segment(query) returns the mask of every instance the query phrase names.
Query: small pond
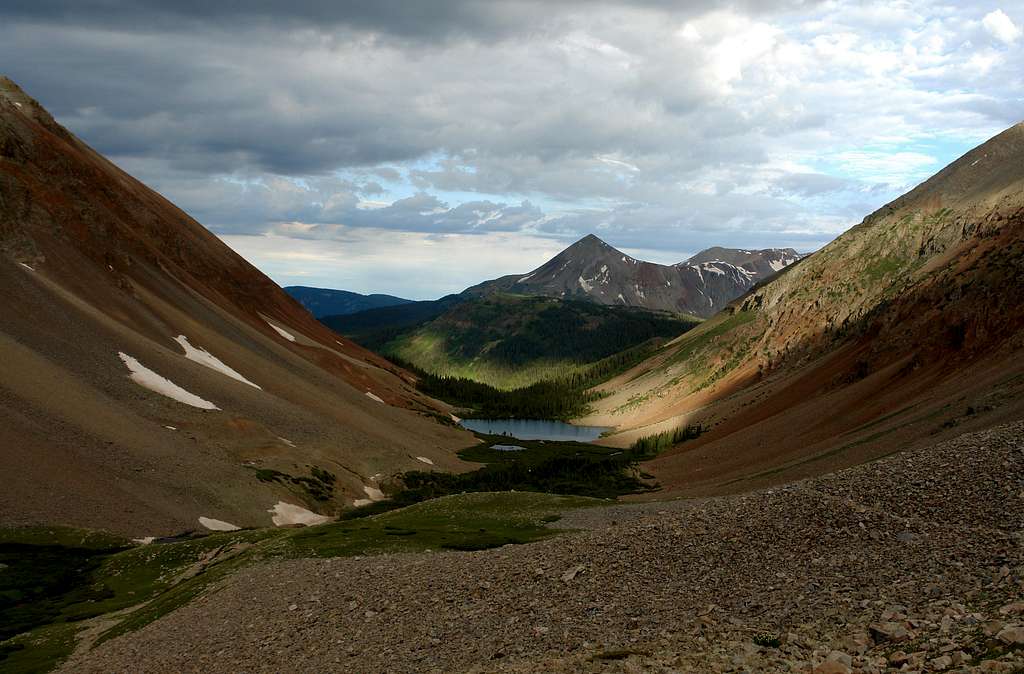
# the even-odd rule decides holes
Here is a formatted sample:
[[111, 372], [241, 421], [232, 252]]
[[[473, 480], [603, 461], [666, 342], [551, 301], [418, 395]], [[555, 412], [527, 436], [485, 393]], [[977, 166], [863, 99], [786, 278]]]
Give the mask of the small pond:
[[592, 442], [609, 428], [596, 426], [579, 426], [553, 420], [517, 419], [463, 419], [460, 424], [467, 429], [481, 433], [496, 435], [506, 435], [523, 440], [538, 440]]

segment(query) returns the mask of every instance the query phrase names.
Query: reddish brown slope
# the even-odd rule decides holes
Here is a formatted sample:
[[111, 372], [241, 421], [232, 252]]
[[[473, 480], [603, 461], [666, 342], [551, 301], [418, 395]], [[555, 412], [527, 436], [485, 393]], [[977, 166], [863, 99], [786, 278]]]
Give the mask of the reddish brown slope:
[[[5, 210], [0, 230], [6, 248], [29, 260], [43, 259], [70, 264], [51, 264], [51, 274], [59, 274], [66, 283], [78, 284], [79, 255], [105, 267], [125, 291], [131, 282], [145, 283], [132, 268], [140, 264], [168, 275], [231, 314], [244, 318], [253, 326], [271, 336], [275, 334], [260, 318], [260, 314], [291, 324], [320, 343], [336, 348], [336, 335], [326, 329], [285, 292], [183, 211], [127, 174], [59, 126], [45, 110], [7, 78], [0, 78], [0, 102], [6, 114], [0, 116], [0, 157], [4, 158]], [[348, 343], [343, 351], [382, 364], [374, 354]]]
[[[18, 476], [0, 496], [0, 524], [57, 522], [146, 534], [196, 527], [199, 515], [243, 525], [270, 524], [268, 509], [279, 500], [333, 513], [391, 472], [424, 467], [419, 455], [441, 467], [459, 469], [452, 449], [471, 443], [470, 435], [436, 422], [444, 407], [416, 393], [399, 370], [327, 330], [271, 281], [195, 221], [73, 137], [9, 80], [0, 79], [0, 294], [4, 318], [0, 325], [0, 474]], [[121, 352], [221, 409], [203, 411], [145, 389], [130, 379]], [[256, 480], [256, 467], [307, 476], [314, 465], [339, 476], [334, 499], [319, 503], [298, 487]], [[186, 358], [179, 334], [262, 388], [254, 388]]]
[[619, 443], [690, 420], [712, 426], [712, 432], [652, 462], [649, 469], [673, 489], [702, 492], [738, 489], [752, 481], [778, 481], [864, 460], [970, 427], [983, 426], [1022, 414], [1024, 326], [1024, 125], [1017, 125], [969, 153], [911, 192], [873, 214], [830, 245], [761, 286], [648, 362], [605, 386], [613, 392], [593, 421], [620, 425]]

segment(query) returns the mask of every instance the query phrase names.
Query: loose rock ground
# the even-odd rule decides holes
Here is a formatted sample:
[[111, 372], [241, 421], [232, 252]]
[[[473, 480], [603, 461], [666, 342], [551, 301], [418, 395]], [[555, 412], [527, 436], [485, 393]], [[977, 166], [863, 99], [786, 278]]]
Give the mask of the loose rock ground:
[[133, 634], [118, 638], [64, 664], [67, 672], [260, 671], [449, 672], [883, 672], [1024, 672], [1024, 423], [1014, 423], [784, 487], [730, 497], [597, 508], [568, 514], [557, 526], [583, 529], [538, 543], [470, 553], [430, 553], [342, 559], [273, 562], [238, 573], [191, 604]]

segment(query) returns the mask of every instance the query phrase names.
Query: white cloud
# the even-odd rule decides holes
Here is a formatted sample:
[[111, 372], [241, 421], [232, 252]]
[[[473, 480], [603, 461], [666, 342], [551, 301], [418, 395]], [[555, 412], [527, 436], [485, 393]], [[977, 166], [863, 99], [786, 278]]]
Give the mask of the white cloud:
[[[815, 247], [972, 146], [1019, 120], [1024, 58], [1020, 29], [1006, 13], [981, 2], [842, 0], [735, 4], [726, 12], [708, 2], [455, 2], [437, 1], [417, 22], [382, 10], [359, 21], [240, 21], [225, 4], [209, 3], [212, 20], [175, 26], [172, 13], [142, 34], [133, 21], [73, 21], [70, 3], [62, 21], [5, 15], [0, 7], [0, 63], [75, 132], [224, 236], [238, 236], [281, 276], [368, 291], [414, 287], [413, 274], [433, 274], [422, 253], [451, 255], [455, 241], [488, 260], [485, 242], [555, 249], [591, 230], [621, 246], [690, 252], [709, 245]], [[496, 272], [472, 260], [463, 276], [428, 280], [425, 287], [453, 290]], [[353, 243], [354, 231], [372, 232], [402, 249], [382, 266], [369, 243]], [[294, 247], [291, 260], [265, 248], [269, 232], [278, 247]], [[526, 271], [532, 263], [518, 259], [500, 270]], [[443, 246], [426, 244], [431, 234], [452, 234]], [[315, 257], [321, 244], [331, 253], [330, 261]], [[134, 18], [146, 3], [130, 3]]]
[[276, 234], [259, 235], [221, 235], [221, 239], [281, 285], [297, 284], [339, 288], [366, 293], [382, 292], [412, 299], [434, 299], [443, 295], [460, 291], [477, 282], [505, 274], [522, 273], [536, 267], [557, 253], [564, 246], [560, 242], [536, 236], [502, 232], [478, 235], [451, 234], [443, 235], [338, 227], [331, 238], [308, 239]]
[[1022, 34], [1021, 28], [1016, 25], [1009, 16], [1000, 9], [997, 9], [983, 16], [982, 24], [987, 31], [995, 38], [1006, 44], [1011, 44], [1017, 40]]
[[923, 170], [938, 168], [936, 158], [919, 152], [891, 152], [862, 150], [837, 153], [834, 158], [845, 168], [848, 174], [869, 182], [903, 185], [921, 175]]

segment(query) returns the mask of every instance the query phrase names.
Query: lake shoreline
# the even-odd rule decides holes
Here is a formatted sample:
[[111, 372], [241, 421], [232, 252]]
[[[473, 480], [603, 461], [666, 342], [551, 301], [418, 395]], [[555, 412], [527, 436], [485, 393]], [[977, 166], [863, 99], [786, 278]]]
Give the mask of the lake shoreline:
[[505, 418], [481, 419], [468, 418], [460, 420], [460, 425], [473, 432], [488, 435], [507, 437], [522, 440], [557, 441], [570, 441], [590, 443], [600, 438], [611, 427], [578, 425], [559, 420], [549, 419], [527, 419]]

